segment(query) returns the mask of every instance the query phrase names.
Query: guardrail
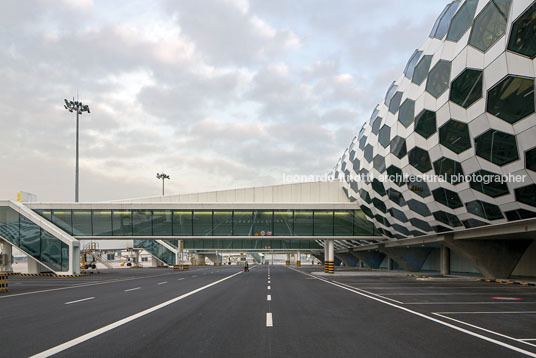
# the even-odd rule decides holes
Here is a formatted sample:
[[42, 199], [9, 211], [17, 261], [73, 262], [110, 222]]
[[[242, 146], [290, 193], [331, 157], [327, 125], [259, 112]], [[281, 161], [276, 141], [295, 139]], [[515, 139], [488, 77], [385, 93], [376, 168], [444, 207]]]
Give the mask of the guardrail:
[[9, 275], [4, 273], [0, 273], [0, 292], [7, 292], [8, 290], [8, 281]]

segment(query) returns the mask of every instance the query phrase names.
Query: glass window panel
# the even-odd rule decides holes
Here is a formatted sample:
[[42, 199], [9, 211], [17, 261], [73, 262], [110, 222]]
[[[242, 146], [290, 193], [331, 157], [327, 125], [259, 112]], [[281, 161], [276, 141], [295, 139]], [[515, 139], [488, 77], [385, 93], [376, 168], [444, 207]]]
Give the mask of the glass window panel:
[[73, 210], [72, 214], [73, 228], [73, 235], [78, 236], [92, 236], [92, 214], [90, 210]]
[[110, 210], [93, 210], [93, 236], [108, 236], [112, 234], [112, 215]]
[[48, 209], [36, 209], [34, 211], [43, 217], [50, 221], [52, 221], [52, 210]]
[[416, 50], [415, 51], [409, 60], [404, 70], [404, 73], [406, 77], [410, 79], [412, 78], [415, 67], [422, 54], [422, 51]]
[[130, 210], [126, 210], [118, 211], [114, 210], [112, 213], [113, 235], [116, 236], [132, 236], [132, 214]]
[[273, 227], [274, 225], [273, 235], [282, 236], [293, 235], [293, 210], [275, 210], [274, 213], [274, 222]]
[[212, 210], [194, 210], [193, 215], [193, 235], [200, 236], [212, 236]]
[[441, 95], [447, 90], [449, 86], [451, 67], [451, 62], [444, 60], [440, 60], [432, 69], [429, 73], [427, 82], [426, 87], [426, 91], [436, 98], [437, 98]]
[[142, 236], [148, 236], [152, 235], [152, 212], [149, 210], [132, 210], [132, 225], [133, 235]]
[[172, 212], [169, 210], [153, 210], [153, 234], [155, 235], [172, 236]]
[[194, 233], [192, 231], [193, 225], [193, 220], [192, 211], [173, 211], [173, 235], [178, 236], [190, 236]]
[[469, 40], [469, 44], [482, 51], [483, 52], [487, 51], [493, 44], [505, 34], [507, 21], [511, 4], [511, 0], [491, 0], [475, 19], [472, 28]]
[[310, 210], [295, 210], [294, 217], [294, 231], [295, 235], [300, 236], [309, 236], [313, 235], [313, 212]]
[[62, 268], [62, 242], [51, 234], [44, 230], [43, 229], [41, 237], [41, 253], [40, 260], [44, 263], [48, 265], [51, 269], [60, 271]]
[[230, 236], [234, 233], [232, 232], [233, 228], [233, 215], [232, 210], [224, 211], [214, 210], [213, 225], [214, 223], [213, 230], [213, 235], [218, 236]]
[[430, 55], [426, 55], [422, 57], [422, 58], [419, 62], [415, 68], [412, 80], [412, 82], [418, 84], [416, 85], [421, 85], [421, 83], [426, 79], [431, 64], [432, 56]]
[[54, 224], [64, 231], [70, 235], [72, 235], [72, 214], [71, 210], [53, 210], [52, 215], [52, 223]]
[[536, 13], [536, 1], [513, 23], [508, 45], [508, 49], [529, 57], [532, 59], [536, 56]]
[[41, 234], [41, 230], [39, 226], [35, 224], [24, 216], [20, 216], [20, 246], [22, 250], [34, 257], [39, 258], [41, 253], [41, 242], [40, 238]]
[[372, 223], [368, 220], [365, 214], [362, 210], [355, 210], [354, 213], [354, 236], [369, 236], [373, 235], [373, 227]]
[[[334, 235], [339, 236], [353, 236], [353, 211], [349, 210], [341, 211], [337, 209], [334, 213]], [[315, 232], [316, 234], [316, 229]]]
[[456, 41], [460, 40], [461, 38], [469, 28], [472, 24], [478, 2], [478, 0], [467, 0], [453, 18], [447, 35], [447, 40]]
[[476, 155], [485, 159], [495, 164], [502, 166], [518, 159], [519, 159], [516, 140], [515, 136], [510, 134], [491, 129], [475, 138], [475, 142], [476, 150], [475, 148]]
[[254, 228], [253, 232], [261, 235], [263, 230], [266, 236], [273, 231], [273, 214], [272, 210], [258, 210], [254, 212]]
[[323, 235], [324, 236], [333, 236], [333, 211], [315, 210], [314, 213], [314, 235], [317, 236]]
[[61, 243], [61, 271], [68, 271], [69, 267], [69, 246], [66, 244], [62, 242]]
[[14, 210], [8, 207], [0, 207], [0, 234], [1, 236], [17, 246], [19, 246], [19, 214]]
[[483, 83], [482, 79], [483, 75], [483, 71], [474, 69], [466, 69], [453, 81], [451, 85], [450, 100], [459, 105], [467, 109], [472, 104], [482, 97], [482, 91]]
[[535, 112], [534, 97], [534, 79], [512, 76], [507, 76], [492, 88], [488, 91], [487, 108], [488, 112], [512, 124]]
[[437, 29], [434, 35], [434, 37], [439, 39], [443, 38], [447, 31], [451, 22], [451, 20], [454, 14], [460, 3], [461, 2], [455, 1], [453, 1], [447, 6], [443, 15], [437, 27]]
[[253, 235], [253, 211], [234, 211], [233, 228], [233, 234], [236, 236], [249, 236]]

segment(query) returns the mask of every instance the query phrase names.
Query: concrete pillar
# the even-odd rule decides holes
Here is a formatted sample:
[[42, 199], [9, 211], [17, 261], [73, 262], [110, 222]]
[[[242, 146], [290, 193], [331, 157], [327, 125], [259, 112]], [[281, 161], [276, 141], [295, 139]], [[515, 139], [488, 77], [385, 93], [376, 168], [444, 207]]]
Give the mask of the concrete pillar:
[[198, 257], [198, 265], [203, 266], [207, 263], [205, 261], [206, 257], [204, 254], [199, 254], [197, 255]]
[[440, 252], [440, 274], [443, 275], [450, 275], [450, 250], [447, 246], [441, 245]]
[[327, 248], [327, 254], [325, 262], [325, 273], [333, 274], [334, 272], [334, 241], [332, 240], [325, 240], [325, 245]]
[[301, 252], [299, 251], [297, 251], [296, 256], [296, 265], [297, 267], [301, 267]]
[[0, 272], [12, 272], [12, 246], [2, 240], [0, 240], [0, 264], [3, 263], [3, 265], [0, 265]]
[[36, 260], [32, 257], [31, 256], [27, 256], [27, 260], [28, 273], [35, 274], [36, 274], [49, 271], [46, 267], [42, 265]]
[[392, 261], [389, 254], [388, 256], [387, 254], [387, 271], [391, 271], [392, 267]]
[[133, 251], [135, 252], [135, 266], [141, 266], [140, 255], [141, 250], [137, 250]]
[[70, 254], [71, 260], [70, 258], [71, 266], [71, 270], [72, 274], [77, 275], [81, 274], [80, 273], [80, 246], [78, 245], [72, 245], [72, 246]]
[[397, 263], [399, 267], [407, 271], [412, 272], [419, 272], [424, 263], [430, 254], [433, 248], [425, 247], [397, 247], [393, 248], [380, 248], [380, 251], [386, 254], [391, 259]]
[[363, 262], [369, 267], [373, 269], [379, 269], [381, 264], [383, 261], [385, 257], [385, 253], [378, 251], [350, 251], [350, 253], [359, 259]]
[[290, 253], [287, 253], [287, 258], [285, 264], [285, 265], [289, 266], [287, 265], [290, 265]]

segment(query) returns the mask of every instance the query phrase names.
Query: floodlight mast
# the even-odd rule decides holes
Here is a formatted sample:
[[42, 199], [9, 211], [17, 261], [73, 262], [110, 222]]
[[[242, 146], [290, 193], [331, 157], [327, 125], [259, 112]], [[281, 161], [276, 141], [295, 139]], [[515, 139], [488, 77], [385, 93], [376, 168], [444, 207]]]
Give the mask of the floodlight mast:
[[69, 101], [67, 99], [63, 99], [65, 103], [63, 107], [71, 113], [74, 111], [76, 112], [76, 153], [75, 176], [75, 202], [79, 202], [79, 116], [84, 112], [90, 113], [89, 105], [84, 105], [81, 101], [75, 100], [73, 96], [73, 100]]
[[170, 176], [164, 173], [157, 173], [156, 176], [157, 179], [162, 179], [162, 196], [166, 195], [165, 194], [165, 188], [164, 183], [165, 179], [170, 179]]

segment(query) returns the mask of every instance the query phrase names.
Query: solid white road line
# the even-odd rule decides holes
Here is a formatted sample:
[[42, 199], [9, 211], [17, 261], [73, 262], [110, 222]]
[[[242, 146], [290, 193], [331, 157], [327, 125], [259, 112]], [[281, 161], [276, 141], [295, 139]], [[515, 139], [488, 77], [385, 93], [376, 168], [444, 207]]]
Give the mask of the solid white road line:
[[272, 282], [269, 280], [266, 282], [269, 284]]
[[166, 284], [169, 282], [165, 281], [164, 282], [156, 283], [159, 285]]
[[526, 338], [524, 339], [519, 339], [522, 341], [536, 341], [536, 338]]
[[273, 327], [273, 322], [272, 313], [267, 312], [269, 313], [266, 314], [266, 327]]
[[335, 282], [341, 285], [363, 292], [367, 294], [376, 296], [388, 300], [395, 302], [399, 304], [403, 304], [405, 303], [391, 298], [385, 297], [381, 295], [364, 290], [353, 286], [342, 283], [338, 281], [333, 280], [333, 282]]
[[36, 358], [49, 357], [93, 338], [139, 318], [149, 314], [174, 303], [220, 283], [240, 274], [241, 272], [236, 273], [184, 294], [135, 314], [112, 323], [93, 331], [42, 352], [31, 357]]
[[[424, 314], [407, 308], [371, 295], [366, 294], [331, 281], [318, 277], [290, 268], [291, 269], [299, 273], [313, 277], [316, 279], [354, 293], [362, 296], [385, 304], [420, 317], [437, 323], [461, 332], [481, 339], [501, 346], [526, 355], [532, 357], [536, 358], [536, 353], [531, 352], [480, 334], [432, 317], [428, 316]], [[528, 344], [526, 341], [522, 343]]]
[[85, 301], [94, 299], [96, 297], [90, 297], [86, 298], [73, 301], [68, 302], [64, 303], [67, 305], [71, 304]]
[[480, 305], [481, 304], [517, 304], [515, 305], [524, 304], [533, 304], [536, 302], [532, 301], [497, 301], [489, 302], [491, 301], [475, 302], [471, 301], [465, 302], [461, 301], [463, 302], [404, 302], [404, 304], [409, 305], [465, 305], [476, 304]]
[[536, 311], [457, 311], [453, 312], [434, 312], [432, 313], [445, 314], [496, 314], [532, 314], [536, 313]]
[[179, 281], [184, 279], [185, 278], [180, 278], [178, 279]]
[[271, 286], [267, 286], [267, 289], [270, 290], [271, 288]]
[[267, 295], [267, 301], [271, 301], [271, 295]]
[[197, 277], [197, 275], [193, 275], [192, 277]]
[[137, 288], [133, 288], [124, 290], [126, 292], [137, 290], [142, 288], [140, 287], [135, 287]]

